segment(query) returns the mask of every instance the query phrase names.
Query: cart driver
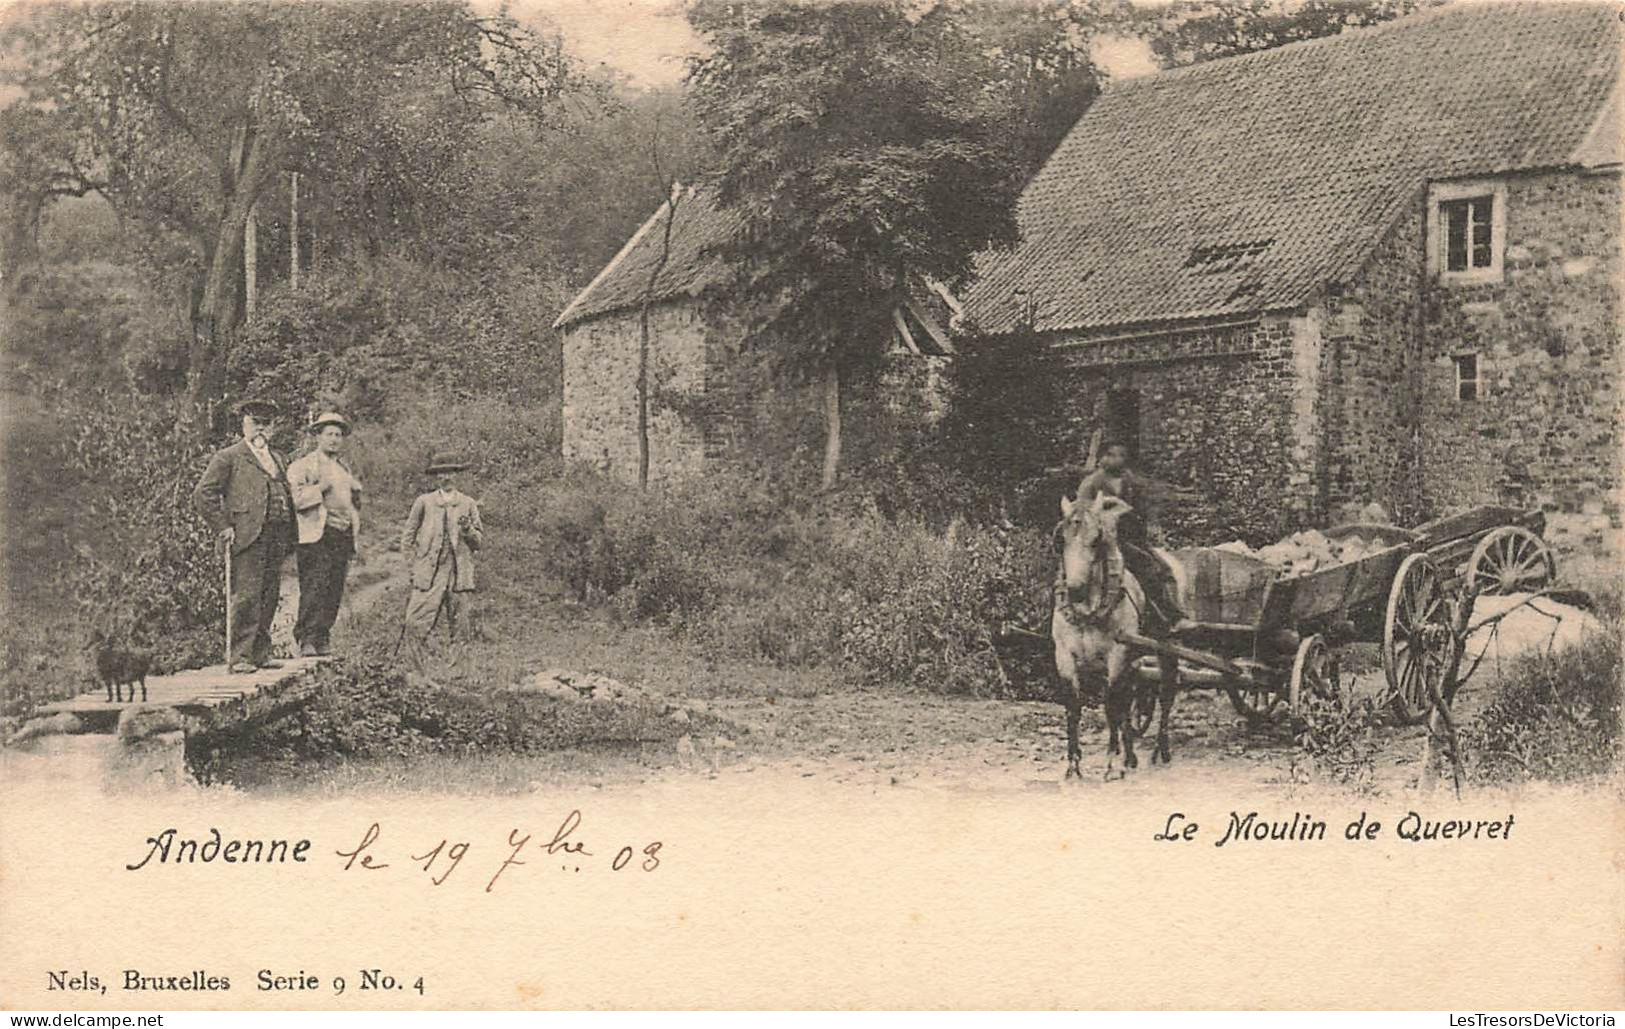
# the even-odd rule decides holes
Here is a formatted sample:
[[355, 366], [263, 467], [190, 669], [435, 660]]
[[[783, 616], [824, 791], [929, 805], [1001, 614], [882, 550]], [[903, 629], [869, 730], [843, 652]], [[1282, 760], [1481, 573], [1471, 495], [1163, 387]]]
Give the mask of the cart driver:
[[1118, 523], [1118, 540], [1126, 569], [1141, 583], [1152, 611], [1148, 620], [1153, 628], [1165, 628], [1178, 619], [1178, 608], [1172, 576], [1164, 561], [1150, 550], [1153, 544], [1162, 545], [1165, 537], [1158, 520], [1159, 512], [1152, 483], [1130, 466], [1129, 446], [1121, 440], [1110, 439], [1103, 443], [1098, 467], [1086, 474], [1078, 487], [1076, 501], [1080, 504], [1090, 504], [1101, 494], [1120, 498], [1132, 507]]

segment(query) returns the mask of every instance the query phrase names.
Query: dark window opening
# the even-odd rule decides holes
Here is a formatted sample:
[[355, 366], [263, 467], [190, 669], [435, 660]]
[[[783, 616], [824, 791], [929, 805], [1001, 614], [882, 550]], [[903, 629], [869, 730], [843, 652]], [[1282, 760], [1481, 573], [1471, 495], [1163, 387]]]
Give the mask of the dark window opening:
[[1475, 401], [1479, 399], [1481, 390], [1481, 382], [1479, 372], [1478, 355], [1471, 353], [1456, 355], [1454, 359], [1456, 372], [1456, 392], [1458, 401]]
[[1486, 196], [1444, 202], [1440, 204], [1440, 223], [1444, 234], [1446, 271], [1457, 272], [1491, 268], [1494, 263], [1492, 232], [1493, 197]]
[[1234, 270], [1248, 266], [1274, 243], [1273, 239], [1229, 243], [1199, 245], [1193, 248], [1185, 263], [1185, 267], [1194, 268], [1205, 273], [1214, 273]]
[[1105, 416], [1106, 440], [1125, 444], [1131, 459], [1137, 460], [1139, 456], [1140, 433], [1139, 392], [1133, 389], [1118, 389], [1107, 392]]

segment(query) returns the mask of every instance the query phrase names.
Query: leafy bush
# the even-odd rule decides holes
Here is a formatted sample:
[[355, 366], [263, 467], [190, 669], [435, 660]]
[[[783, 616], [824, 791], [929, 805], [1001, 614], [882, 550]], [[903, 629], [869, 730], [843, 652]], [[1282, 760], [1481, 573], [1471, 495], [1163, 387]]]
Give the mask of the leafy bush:
[[1344, 707], [1334, 699], [1309, 697], [1312, 713], [1294, 735], [1302, 750], [1305, 764], [1323, 778], [1345, 785], [1366, 789], [1373, 789], [1376, 759], [1380, 749], [1377, 728], [1384, 717], [1380, 698], [1360, 695]]
[[1484, 709], [1460, 732], [1466, 761], [1477, 778], [1567, 780], [1605, 775], [1618, 768], [1621, 757], [1619, 734], [1621, 711], [1621, 619], [1611, 611], [1601, 632], [1589, 633], [1573, 646], [1551, 653], [1530, 654], [1520, 658], [1501, 679]]
[[0, 625], [0, 709], [0, 718], [26, 717], [40, 704], [71, 695], [88, 683], [89, 667], [87, 662], [80, 660], [72, 643], [65, 644], [60, 627], [31, 624], [33, 613], [26, 615], [8, 613]]
[[839, 552], [845, 565], [844, 588], [834, 597], [842, 659], [872, 680], [913, 682], [951, 692], [978, 692], [992, 687], [999, 675], [993, 639], [1006, 621], [1031, 623], [1040, 618], [1049, 580], [1047, 548], [1036, 534], [953, 523], [940, 534], [912, 524], [871, 519], [843, 525]]
[[19, 278], [8, 298], [8, 333], [3, 355], [7, 377], [17, 386], [40, 388], [67, 379], [79, 387], [167, 389], [184, 380], [180, 362], [184, 359], [186, 334], [171, 308], [137, 270], [100, 258], [30, 267]]
[[69, 390], [58, 388], [17, 400], [33, 409], [6, 439], [6, 509], [13, 532], [7, 542], [6, 617], [0, 627], [0, 683], [5, 684], [0, 714], [25, 714], [41, 703], [89, 685], [92, 671], [84, 649], [90, 631], [97, 628], [114, 640], [152, 650], [158, 672], [217, 659], [224, 621], [222, 559], [215, 536], [193, 509], [192, 490], [215, 444], [198, 436], [173, 409], [119, 390]]
[[83, 623], [103, 628], [113, 636], [155, 647], [158, 667], [171, 667], [211, 657], [224, 627], [224, 589], [221, 555], [216, 538], [193, 507], [192, 492], [213, 448], [170, 413], [150, 405], [132, 403], [110, 392], [75, 408], [69, 418], [64, 460], [66, 474], [95, 484], [78, 516], [82, 524], [98, 527], [96, 540], [82, 548], [70, 576]]
[[282, 287], [268, 289], [256, 320], [242, 327], [226, 369], [233, 390], [269, 394], [297, 408], [336, 406], [360, 420], [375, 421], [392, 418], [399, 399], [432, 395], [457, 403], [481, 399], [536, 403], [557, 393], [559, 354], [550, 319], [569, 297], [568, 283], [557, 274], [520, 270], [477, 277], [448, 274], [445, 269], [400, 257], [387, 257], [372, 263], [341, 263], [313, 276], [297, 291]]
[[[464, 456], [472, 465], [459, 487], [497, 511], [506, 510], [513, 495], [525, 495], [558, 475], [559, 411], [556, 403], [515, 403], [496, 398], [456, 401], [422, 394], [414, 400], [399, 403], [397, 411], [383, 424], [359, 422], [349, 444], [354, 466], [370, 494], [398, 501], [432, 487], [424, 471], [431, 452], [448, 449]], [[494, 484], [501, 492], [488, 498], [484, 487]], [[391, 518], [405, 516], [405, 509], [384, 513]]]
[[764, 659], [785, 667], [836, 666], [866, 681], [907, 683], [950, 692], [991, 692], [1005, 689], [992, 638], [1006, 621], [1032, 624], [1041, 618], [1050, 553], [1035, 533], [955, 522], [940, 531], [916, 520], [886, 518], [874, 509], [832, 512], [790, 502], [756, 480], [710, 478], [702, 484], [644, 493], [578, 474], [537, 493], [532, 511], [517, 517], [540, 532], [549, 569], [581, 599], [597, 599], [630, 619], [660, 624], [716, 653]]
[[941, 464], [954, 471], [966, 487], [959, 499], [959, 510], [1006, 511], [1020, 524], [1045, 527], [1054, 519], [1056, 498], [1074, 489], [1081, 472], [1070, 468], [1058, 474], [1057, 464], [1070, 456], [1056, 437], [1057, 430], [1064, 432], [1077, 412], [1070, 409], [1076, 400], [1067, 393], [1068, 376], [1064, 358], [1045, 340], [1030, 333], [1019, 332], [1003, 336], [971, 335], [961, 342], [958, 355], [948, 368], [950, 404], [935, 445]]

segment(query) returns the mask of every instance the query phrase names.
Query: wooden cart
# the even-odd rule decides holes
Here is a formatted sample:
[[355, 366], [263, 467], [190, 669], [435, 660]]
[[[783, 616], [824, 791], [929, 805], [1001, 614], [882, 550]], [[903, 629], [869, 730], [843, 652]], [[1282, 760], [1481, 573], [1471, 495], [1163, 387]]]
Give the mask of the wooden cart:
[[1481, 594], [1503, 594], [1515, 592], [1536, 592], [1552, 585], [1556, 574], [1555, 561], [1542, 536], [1545, 526], [1544, 514], [1538, 510], [1522, 511], [1509, 507], [1483, 506], [1420, 526], [1411, 531], [1415, 541], [1440, 568], [1459, 569], [1468, 585]]
[[1216, 685], [1225, 690], [1237, 711], [1255, 722], [1268, 721], [1284, 710], [1300, 722], [1326, 704], [1346, 705], [1340, 679], [1339, 648], [1354, 641], [1379, 643], [1391, 710], [1404, 724], [1418, 723], [1430, 713], [1434, 685], [1449, 699], [1460, 640], [1453, 629], [1461, 604], [1471, 604], [1476, 594], [1539, 590], [1556, 577], [1552, 555], [1541, 537], [1543, 515], [1506, 508], [1483, 507], [1409, 530], [1382, 525], [1348, 525], [1326, 531], [1329, 539], [1360, 536], [1369, 544], [1363, 557], [1293, 577], [1282, 577], [1275, 568], [1249, 555], [1199, 547], [1175, 554], [1186, 574], [1185, 617], [1164, 637], [1131, 636], [1125, 641], [1146, 652], [1173, 655], [1183, 662], [1182, 678], [1191, 686]]

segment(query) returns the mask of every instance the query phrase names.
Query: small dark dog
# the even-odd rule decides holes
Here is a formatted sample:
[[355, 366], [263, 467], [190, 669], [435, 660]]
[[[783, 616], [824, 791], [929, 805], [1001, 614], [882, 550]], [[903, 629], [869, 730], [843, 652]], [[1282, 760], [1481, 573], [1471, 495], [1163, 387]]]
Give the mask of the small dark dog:
[[151, 668], [151, 654], [145, 651], [117, 648], [98, 630], [92, 636], [91, 641], [98, 681], [106, 688], [108, 702], [123, 702], [123, 687], [128, 684], [131, 703], [135, 698], [135, 688], [139, 683], [144, 703], [147, 699], [146, 678]]

